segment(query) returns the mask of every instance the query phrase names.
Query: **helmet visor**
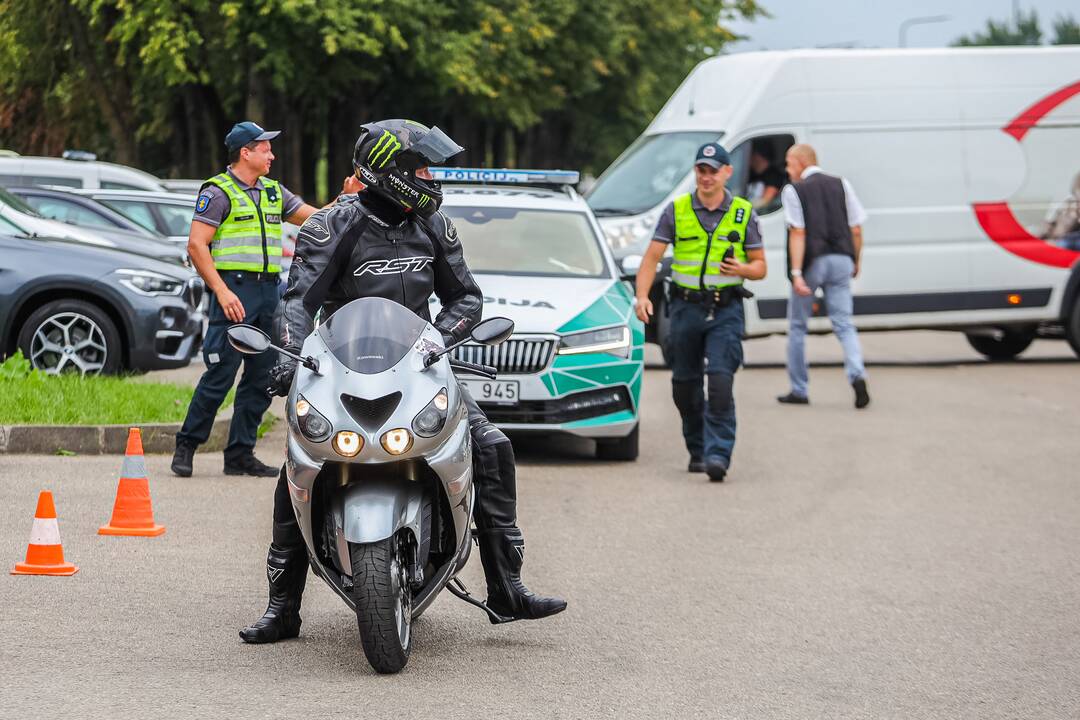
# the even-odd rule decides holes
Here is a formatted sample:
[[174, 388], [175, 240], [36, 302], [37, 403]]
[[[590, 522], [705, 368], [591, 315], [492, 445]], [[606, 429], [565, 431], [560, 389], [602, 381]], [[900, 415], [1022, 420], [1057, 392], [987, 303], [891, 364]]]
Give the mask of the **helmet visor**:
[[437, 127], [432, 127], [425, 136], [408, 149], [424, 160], [430, 165], [438, 165], [465, 150]]

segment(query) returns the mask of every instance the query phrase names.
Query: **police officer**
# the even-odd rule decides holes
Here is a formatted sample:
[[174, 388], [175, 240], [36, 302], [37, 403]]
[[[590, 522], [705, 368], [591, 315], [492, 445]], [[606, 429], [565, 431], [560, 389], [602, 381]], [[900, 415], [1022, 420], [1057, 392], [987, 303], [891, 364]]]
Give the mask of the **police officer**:
[[[429, 300], [434, 292], [442, 307], [432, 322], [448, 344], [466, 338], [481, 316], [484, 298], [465, 261], [457, 231], [450, 219], [439, 211], [443, 196], [440, 184], [433, 179], [428, 166], [444, 162], [464, 150], [441, 131], [410, 120], [394, 119], [365, 124], [354, 148], [353, 165], [364, 192], [343, 196], [335, 207], [319, 211], [300, 230], [287, 287], [275, 323], [281, 346], [297, 353], [312, 330], [317, 310], [325, 318], [353, 299], [376, 296], [397, 302], [430, 321]], [[565, 610], [566, 600], [535, 594], [524, 585], [521, 575], [525, 552], [524, 536], [516, 524], [516, 465], [510, 440], [486, 416], [461, 385], [467, 409], [472, 442], [476, 496], [474, 512], [478, 543], [488, 589], [487, 606], [505, 620], [540, 619]], [[307, 552], [289, 496], [287, 468], [282, 467], [275, 496], [273, 532], [267, 558], [269, 603], [263, 615], [239, 634], [246, 643], [269, 643], [298, 636], [301, 627], [300, 608], [308, 570]], [[297, 362], [283, 357], [271, 372], [271, 386], [277, 394], [289, 394]], [[403, 257], [416, 262], [399, 263]]]
[[[694, 163], [696, 190], [676, 198], [663, 212], [636, 277], [637, 315], [646, 324], [654, 313], [649, 296], [658, 264], [669, 246], [674, 246], [669, 303], [670, 325], [668, 339], [672, 369], [673, 398], [682, 418], [683, 434], [690, 456], [689, 471], [707, 473], [711, 481], [722, 482], [729, 470], [736, 431], [732, 380], [743, 359], [742, 349], [744, 280], [759, 280], [766, 276], [766, 261], [757, 218], [748, 199], [734, 196], [724, 186], [732, 175], [731, 158], [722, 146], [714, 142], [700, 146]], [[707, 375], [707, 401], [703, 387]]]
[[231, 323], [245, 322], [269, 331], [279, 298], [278, 287], [282, 251], [281, 230], [282, 218], [299, 225], [317, 210], [276, 181], [267, 178], [274, 157], [270, 143], [281, 131], [267, 131], [252, 121], [238, 123], [225, 135], [229, 167], [202, 184], [189, 234], [188, 254], [210, 291], [209, 324], [202, 347], [206, 368], [193, 395], [183, 426], [176, 436], [176, 447], [171, 466], [175, 475], [190, 477], [194, 452], [209, 436], [216, 413], [232, 385], [242, 361], [245, 369], [236, 391], [227, 447], [224, 452], [224, 474], [276, 477], [278, 470], [259, 461], [254, 454], [258, 426], [271, 401], [267, 394], [268, 372], [274, 361], [273, 354], [242, 355], [228, 345], [224, 332]]

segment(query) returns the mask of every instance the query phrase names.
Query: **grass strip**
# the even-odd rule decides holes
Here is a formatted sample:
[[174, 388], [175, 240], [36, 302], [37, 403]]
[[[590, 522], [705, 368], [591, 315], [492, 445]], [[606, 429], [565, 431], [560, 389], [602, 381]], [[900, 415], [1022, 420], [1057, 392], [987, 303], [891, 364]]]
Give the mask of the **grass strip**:
[[[71, 374], [51, 376], [30, 369], [21, 356], [15, 355], [0, 366], [0, 424], [75, 425], [170, 423], [183, 421], [194, 390], [192, 386], [173, 383], [136, 382], [124, 377], [82, 376]], [[230, 391], [223, 404], [223, 409], [231, 405], [234, 391]]]

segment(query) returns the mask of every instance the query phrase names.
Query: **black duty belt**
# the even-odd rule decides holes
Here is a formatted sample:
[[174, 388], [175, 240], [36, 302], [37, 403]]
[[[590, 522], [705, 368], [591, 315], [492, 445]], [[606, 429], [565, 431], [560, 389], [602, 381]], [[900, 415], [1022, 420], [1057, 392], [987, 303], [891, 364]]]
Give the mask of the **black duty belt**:
[[236, 270], [227, 270], [218, 272], [222, 275], [232, 275], [243, 281], [250, 282], [278, 282], [280, 278], [280, 273], [276, 272], [263, 272]]
[[703, 290], [694, 290], [677, 285], [673, 283], [670, 290], [671, 296], [690, 303], [701, 304], [711, 307], [725, 307], [734, 300], [753, 297], [753, 293], [746, 289], [741, 285], [735, 285]]

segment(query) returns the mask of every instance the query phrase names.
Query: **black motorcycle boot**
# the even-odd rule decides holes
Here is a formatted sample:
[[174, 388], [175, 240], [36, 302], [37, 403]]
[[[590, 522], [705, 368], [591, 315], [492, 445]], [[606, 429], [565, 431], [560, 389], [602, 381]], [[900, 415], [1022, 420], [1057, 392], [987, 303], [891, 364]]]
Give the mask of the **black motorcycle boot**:
[[307, 552], [303, 546], [287, 549], [271, 544], [267, 559], [267, 575], [269, 582], [269, 604], [263, 616], [254, 623], [239, 632], [241, 639], [248, 643], [272, 643], [279, 640], [297, 637], [302, 623], [299, 612], [308, 569]]
[[[524, 586], [520, 574], [524, 557], [524, 540], [520, 529], [513, 527], [484, 530], [479, 532], [479, 547], [488, 589], [487, 605], [492, 611], [509, 620], [538, 619], [561, 612], [568, 606], [562, 598], [537, 595]], [[500, 622], [489, 616], [489, 620], [494, 624]]]

